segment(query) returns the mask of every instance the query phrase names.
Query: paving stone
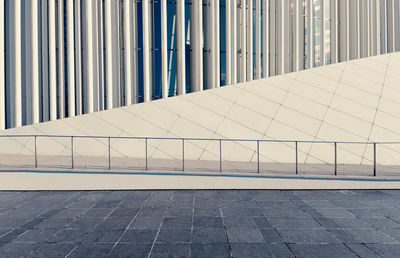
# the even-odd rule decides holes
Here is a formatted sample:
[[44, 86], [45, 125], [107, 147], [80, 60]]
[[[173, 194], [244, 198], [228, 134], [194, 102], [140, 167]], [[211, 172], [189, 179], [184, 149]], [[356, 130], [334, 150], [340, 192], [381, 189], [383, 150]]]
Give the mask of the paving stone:
[[77, 209], [70, 208], [66, 209], [63, 209], [61, 210], [53, 216], [60, 218], [73, 218], [81, 216], [87, 209]]
[[296, 257], [302, 257], [309, 258], [313, 257], [317, 258], [322, 257], [329, 257], [333, 258], [334, 257], [341, 258], [348, 257], [352, 257], [356, 258], [357, 256], [344, 245], [340, 244], [289, 244], [289, 247], [294, 253]]
[[347, 243], [358, 243], [360, 242], [356, 240], [354, 236], [345, 230], [343, 229], [327, 229], [328, 232], [335, 236], [335, 238], [339, 240], [340, 242]]
[[379, 231], [384, 233], [389, 236], [398, 241], [400, 241], [400, 228], [379, 228]]
[[94, 229], [97, 225], [103, 221], [103, 219], [101, 218], [89, 218], [81, 217], [74, 220], [66, 226], [69, 228], [78, 228], [83, 229], [90, 230]]
[[366, 246], [368, 247], [376, 253], [383, 257], [391, 257], [395, 258], [399, 257], [400, 249], [400, 244], [367, 244]]
[[323, 227], [328, 229], [329, 228], [341, 228], [341, 226], [340, 226], [336, 223], [330, 218], [315, 218], [313, 219], [317, 222]]
[[191, 217], [193, 213], [193, 209], [191, 206], [190, 208], [184, 207], [170, 207], [166, 212], [165, 216], [168, 217], [187, 217], [185, 216]]
[[337, 243], [338, 241], [334, 236], [324, 229], [279, 229], [278, 231], [280, 235], [283, 239], [285, 243], [310, 243], [308, 244], [317, 243]]
[[191, 247], [190, 244], [186, 244], [182, 243], [175, 244], [155, 243], [153, 249], [152, 249], [150, 257], [158, 258], [159, 257], [179, 257], [181, 258], [190, 257], [190, 251]]
[[248, 212], [247, 208], [241, 207], [243, 208], [221, 208], [221, 210], [223, 217], [229, 217], [238, 218], [249, 217], [250, 215], [249, 210]]
[[367, 258], [374, 258], [381, 257], [378, 255], [370, 249], [363, 244], [353, 244], [347, 243], [346, 246], [350, 249], [356, 254], [360, 257]]
[[75, 246], [74, 244], [62, 243], [45, 243], [40, 245], [38, 249], [37, 249], [29, 255], [27, 256], [30, 257], [65, 257]]
[[114, 243], [118, 241], [118, 240], [122, 235], [124, 231], [123, 229], [110, 229], [98, 228], [93, 231], [87, 235], [87, 236], [84, 240], [84, 242], [105, 242]]
[[57, 229], [62, 228], [69, 224], [73, 221], [73, 218], [45, 218], [47, 219], [43, 219], [41, 222], [34, 226], [36, 228], [52, 229], [51, 228]]
[[223, 218], [217, 217], [194, 217], [193, 220], [193, 227], [196, 228], [211, 228], [209, 227], [216, 228], [223, 228], [224, 226], [222, 219]]
[[0, 245], [0, 256], [5, 257], [25, 257], [38, 248], [41, 245], [38, 243], [6, 243], [2, 245]]
[[355, 218], [330, 218], [341, 228], [371, 228], [373, 227], [369, 224], [359, 219]]
[[106, 219], [101, 221], [99, 225], [96, 227], [100, 228], [117, 229], [126, 229], [132, 220], [131, 218], [114, 218], [110, 217]]
[[84, 230], [80, 229], [64, 228], [65, 229], [61, 229], [54, 234], [53, 236], [48, 239], [49, 242], [56, 243], [62, 242], [65, 243], [77, 243], [82, 242], [84, 238], [88, 235], [88, 232]]
[[294, 257], [293, 253], [291, 251], [286, 244], [266, 244], [267, 247], [273, 255], [275, 257]]
[[260, 231], [263, 237], [265, 242], [269, 244], [283, 243], [283, 240], [276, 230], [277, 229], [270, 228], [272, 229], [260, 229]]
[[222, 215], [219, 208], [218, 207], [212, 208], [205, 207], [207, 208], [200, 207], [202, 208], [196, 207], [194, 210], [194, 216], [197, 217], [221, 217]]
[[164, 228], [160, 229], [159, 233], [156, 239], [156, 242], [161, 243], [187, 243], [191, 242], [191, 229], [162, 229]]
[[269, 209], [264, 209], [265, 216], [269, 218], [311, 218], [311, 216], [307, 213], [302, 210], [298, 209], [273, 209], [267, 208]]
[[222, 228], [197, 228], [193, 229], [192, 240], [193, 243], [224, 243], [228, 241], [226, 231]]
[[246, 258], [250, 257], [254, 258], [261, 257], [259, 258], [270, 257], [274, 257], [271, 252], [265, 244], [231, 244], [231, 246], [232, 256], [236, 258]]
[[346, 229], [346, 231], [353, 235], [355, 239], [361, 243], [389, 243], [398, 242], [398, 241], [383, 233], [378, 231], [375, 229]]
[[28, 229], [14, 229], [5, 234], [0, 237], [0, 243], [4, 242], [6, 243], [10, 242], [14, 240], [20, 235], [24, 233]]
[[104, 218], [108, 216], [114, 209], [115, 208], [91, 208], [88, 210], [83, 214], [82, 213], [82, 217], [93, 218]]
[[192, 224], [192, 217], [187, 216], [185, 217], [164, 217], [162, 224], [162, 228], [191, 228]]
[[260, 218], [253, 218], [254, 221], [259, 228], [272, 228], [272, 226], [268, 219], [264, 217]]
[[130, 225], [130, 228], [139, 228], [150, 229], [159, 228], [160, 225], [162, 221], [162, 217], [136, 217]]
[[228, 228], [227, 231], [229, 243], [265, 243], [264, 239], [261, 233], [258, 229], [253, 229], [233, 228]]
[[272, 225], [277, 228], [287, 228], [291, 229], [302, 228], [321, 228], [321, 226], [314, 220], [310, 218], [270, 218], [269, 220], [271, 224]]
[[68, 258], [79, 258], [83, 257], [88, 258], [96, 258], [107, 257], [114, 245], [115, 244], [97, 243], [84, 243], [82, 244], [81, 244], [71, 252], [68, 256]]
[[54, 229], [30, 229], [17, 237], [14, 241], [15, 242], [28, 243], [36, 243], [45, 242], [58, 230]]
[[229, 245], [227, 244], [215, 243], [211, 244], [193, 243], [192, 246], [191, 253], [191, 257], [196, 258], [201, 258], [205, 257], [210, 258], [222, 258], [226, 257], [226, 258], [230, 257], [230, 252]]
[[0, 192], [0, 257], [17, 257], [31, 255], [35, 257], [62, 257], [69, 253], [69, 257], [147, 257], [150, 253], [150, 257], [270, 257], [292, 257], [295, 250], [298, 257], [304, 256], [311, 257], [323, 254], [330, 257], [340, 256], [347, 257], [375, 257], [379, 256], [398, 257], [400, 240], [400, 191], [276, 191], [272, 190], [230, 191], [201, 190], [197, 191], [125, 191], [51, 192], [12, 192], [4, 195], [7, 202], [1, 201], [4, 192]]
[[228, 228], [257, 228], [257, 226], [254, 221], [253, 218], [234, 218], [228, 217], [223, 219], [224, 225]]
[[387, 218], [363, 218], [361, 220], [378, 229], [382, 229], [389, 228], [389, 229], [394, 228], [400, 228], [400, 223], [399, 223]]
[[126, 230], [119, 242], [142, 243], [153, 243], [158, 231], [159, 230], [151, 229], [130, 229]]
[[124, 257], [128, 258], [132, 257], [139, 258], [147, 257], [150, 252], [152, 245], [153, 244], [146, 244], [122, 243], [118, 243], [112, 250], [109, 255], [109, 257], [116, 257], [120, 258]]
[[96, 205], [91, 208], [114, 208], [118, 206], [119, 204], [120, 206], [121, 200], [115, 200], [113, 201], [100, 201], [96, 203]]

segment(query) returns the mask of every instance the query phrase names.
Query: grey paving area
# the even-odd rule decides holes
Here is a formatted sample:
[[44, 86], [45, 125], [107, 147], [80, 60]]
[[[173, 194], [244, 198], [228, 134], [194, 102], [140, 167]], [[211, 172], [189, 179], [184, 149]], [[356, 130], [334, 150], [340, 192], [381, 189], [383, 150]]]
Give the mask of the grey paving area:
[[400, 257], [400, 191], [198, 191], [189, 191], [103, 191], [47, 192], [0, 192], [0, 257], [186, 257], [381, 257]]

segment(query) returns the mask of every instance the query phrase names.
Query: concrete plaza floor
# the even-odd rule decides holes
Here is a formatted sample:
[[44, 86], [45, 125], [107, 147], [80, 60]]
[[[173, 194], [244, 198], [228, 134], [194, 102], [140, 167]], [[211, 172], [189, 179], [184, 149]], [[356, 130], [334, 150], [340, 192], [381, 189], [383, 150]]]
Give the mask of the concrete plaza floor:
[[347, 191], [233, 191], [197, 191], [130, 191], [0, 192], [0, 257], [168, 257], [382, 257], [398, 257], [400, 252], [400, 191], [391, 190]]

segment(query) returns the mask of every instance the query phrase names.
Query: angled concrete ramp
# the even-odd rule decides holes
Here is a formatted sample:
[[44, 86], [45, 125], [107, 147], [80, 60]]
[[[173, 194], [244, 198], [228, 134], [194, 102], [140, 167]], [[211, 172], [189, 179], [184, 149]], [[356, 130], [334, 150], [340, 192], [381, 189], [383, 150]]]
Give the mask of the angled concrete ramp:
[[[287, 140], [350, 141], [360, 142], [379, 141], [400, 141], [400, 52], [330, 65], [298, 72], [180, 96], [54, 121], [2, 131], [1, 134], [9, 134], [115, 136], [171, 137], [185, 137], [218, 139]], [[332, 164], [334, 157], [333, 144], [300, 143], [298, 161], [303, 164]], [[372, 165], [373, 145], [359, 144], [338, 144], [338, 163]], [[260, 148], [260, 161], [270, 163], [293, 163], [295, 159], [294, 143], [268, 143], [262, 142]], [[206, 160], [215, 161], [219, 159], [219, 144], [214, 141], [188, 141], [185, 150], [185, 158], [189, 160]], [[241, 162], [255, 162], [256, 144], [252, 142], [224, 142], [223, 151], [223, 159]], [[153, 140], [149, 142], [148, 158], [180, 160], [181, 156], [181, 142], [169, 140]], [[111, 143], [112, 157], [121, 157], [144, 158], [143, 140], [115, 140]], [[41, 155], [69, 155], [71, 151], [68, 139], [38, 138], [38, 150]], [[12, 139], [0, 139], [0, 152], [4, 154], [33, 154], [33, 138], [14, 138]], [[106, 140], [90, 140], [78, 139], [75, 143], [76, 156], [107, 156]], [[384, 165], [400, 165], [400, 145], [378, 145], [378, 163]]]

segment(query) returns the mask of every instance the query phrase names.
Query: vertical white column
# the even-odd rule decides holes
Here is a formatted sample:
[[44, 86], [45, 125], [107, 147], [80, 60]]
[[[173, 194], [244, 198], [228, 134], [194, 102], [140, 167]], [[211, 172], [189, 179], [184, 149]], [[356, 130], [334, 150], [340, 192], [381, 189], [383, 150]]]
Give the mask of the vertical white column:
[[237, 36], [238, 26], [237, 20], [238, 4], [237, 0], [232, 0], [231, 10], [232, 14], [232, 21], [231, 19], [232, 24], [231, 28], [232, 32], [232, 53], [231, 51], [232, 57], [232, 68], [231, 66], [232, 71], [231, 75], [232, 77], [231, 82], [232, 84], [236, 84], [238, 80], [237, 77], [238, 72], [237, 71], [237, 60], [238, 51], [237, 44], [238, 40]]
[[[167, 0], [161, 0], [161, 47], [162, 65], [161, 63], [162, 69], [162, 98], [168, 98], [168, 60], [167, 37]], [[193, 42], [194, 46], [194, 52], [195, 66], [198, 59], [198, 53], [197, 53], [200, 42], [198, 42], [201, 38], [196, 38], [197, 34], [196, 35], [197, 30], [195, 28], [195, 37]], [[193, 3], [193, 10], [195, 10], [198, 8], [198, 4]], [[198, 16], [198, 12], [194, 11], [192, 17], [194, 20], [197, 14]], [[196, 19], [192, 26], [197, 26]], [[197, 81], [197, 77], [195, 74], [195, 84]], [[196, 74], [197, 69], [195, 69]]]
[[280, 3], [280, 14], [281, 22], [280, 20], [281, 36], [280, 41], [281, 61], [280, 66], [281, 64], [281, 74], [285, 74], [289, 71], [288, 66], [289, 68], [289, 43], [290, 39], [289, 34], [289, 26], [288, 22], [289, 14], [289, 9], [288, 0], [281, 0]]
[[[396, 40], [395, 36], [396, 36], [395, 30], [396, 24], [396, 20], [395, 16], [396, 14], [395, 9], [396, 11], [395, 4], [395, 0], [392, 0], [391, 1], [391, 32], [390, 30], [391, 38], [391, 43], [392, 49], [391, 47], [391, 52], [395, 52]], [[398, 3], [399, 1], [400, 0], [396, 0]], [[400, 15], [400, 14], [397, 13], [397, 15]]]
[[232, 61], [232, 35], [231, 37], [232, 31], [232, 26], [231, 22], [232, 18], [231, 12], [232, 13], [231, 1], [226, 1], [226, 7], [225, 5], [226, 14], [226, 18], [225, 22], [226, 26], [226, 73], [226, 85], [230, 85], [232, 80], [231, 81], [232, 73], [232, 65], [231, 67]]
[[[105, 81], [105, 67], [104, 63], [105, 57], [104, 52], [104, 42], [105, 36], [104, 27], [105, 29], [104, 22], [104, 12], [103, 14], [104, 6], [104, 0], [97, 0], [95, 4], [96, 4], [95, 13], [96, 20], [94, 29], [95, 33], [94, 37], [96, 38], [94, 47], [97, 51], [96, 50], [94, 56], [97, 61], [94, 63], [98, 64], [95, 67], [97, 81], [97, 85], [95, 85], [94, 96], [95, 103], [94, 103], [96, 110], [105, 110], [105, 93], [104, 91], [106, 82]], [[119, 33], [119, 30], [115, 30], [115, 32]]]
[[150, 29], [149, 6], [149, 0], [143, 0], [142, 3], [142, 8], [143, 30], [143, 70], [144, 100], [145, 102], [150, 101], [152, 98], [151, 83], [151, 78], [150, 53], [151, 49], [150, 34]]
[[0, 130], [4, 130], [6, 125], [6, 121], [5, 102], [5, 34], [5, 26], [4, 22], [5, 12], [4, 10], [5, 4], [4, 0], [0, 0]]
[[41, 54], [40, 61], [42, 64], [42, 69], [41, 73], [42, 81], [42, 99], [41, 97], [42, 105], [42, 121], [49, 121], [49, 57], [48, 34], [48, 1], [41, 1], [41, 10], [42, 14], [40, 18], [41, 20]]
[[298, 71], [304, 69], [303, 65], [304, 63], [304, 11], [303, 0], [296, 0], [295, 4], [296, 10], [295, 9], [296, 24], [295, 33], [296, 37], [295, 40], [296, 44], [295, 47], [296, 51], [295, 60], [295, 71]]
[[132, 75], [133, 81], [132, 98], [133, 104], [137, 103], [138, 83], [138, 31], [138, 24], [137, 7], [137, 3], [133, 1], [132, 12], [132, 38], [133, 48], [132, 57], [133, 61], [132, 66], [133, 71]]
[[383, 38], [383, 43], [381, 44], [384, 44], [384, 54], [388, 53], [388, 24], [387, 20], [388, 14], [387, 4], [387, 0], [383, 0], [383, 32], [382, 30]]
[[216, 79], [216, 62], [215, 64], [216, 56], [216, 51], [215, 46], [216, 36], [215, 27], [216, 29], [215, 23], [216, 25], [215, 8], [215, 1], [217, 0], [209, 0], [207, 3], [207, 47], [208, 51], [207, 62], [207, 89], [211, 89], [216, 87], [215, 83]]
[[269, 56], [270, 50], [269, 46], [270, 46], [269, 42], [270, 38], [269, 19], [270, 18], [269, 11], [270, 6], [269, 4], [269, 0], [263, 0], [262, 5], [263, 3], [263, 14], [262, 18], [263, 22], [263, 30], [262, 28], [263, 34], [263, 65], [262, 63], [263, 78], [265, 78], [269, 76], [269, 63], [270, 59]]
[[309, 49], [310, 47], [309, 54], [309, 64], [310, 68], [313, 68], [314, 66], [314, 24], [314, 5], [313, 0], [308, 0], [309, 12], [308, 16], [309, 18]]
[[97, 51], [94, 46], [94, 41], [98, 39], [95, 37], [94, 26], [95, 28], [94, 22], [95, 18], [94, 9], [94, 1], [84, 1], [85, 17], [85, 31], [84, 50], [84, 71], [85, 99], [84, 101], [85, 105], [84, 109], [85, 113], [91, 113], [95, 111], [94, 103], [95, 89], [97, 85], [96, 68], [95, 69], [96, 62], [95, 55], [95, 51]]
[[185, 70], [185, 39], [186, 41], [185, 34], [185, 4], [184, 0], [177, 0], [176, 5], [176, 29], [177, 35], [176, 33], [177, 39], [176, 43], [177, 51], [177, 84], [178, 96], [186, 93]]
[[248, 31], [247, 40], [248, 55], [247, 62], [247, 79], [248, 81], [253, 80], [254, 72], [253, 65], [253, 0], [249, 0], [248, 2], [248, 6], [247, 10], [248, 14], [247, 21], [247, 33]]
[[256, 79], [260, 79], [261, 77], [261, 69], [262, 71], [261, 64], [261, 17], [261, 2], [260, 0], [256, 0], [256, 15], [255, 19], [256, 31], [255, 35], [256, 41], [256, 65], [255, 69], [256, 75]]
[[382, 36], [381, 23], [381, 7], [380, 0], [376, 0], [376, 18], [377, 38], [376, 43], [377, 41], [377, 47], [376, 45], [377, 51], [377, 55], [383, 54], [382, 53], [381, 44], [382, 40]]
[[125, 105], [132, 105], [132, 91], [133, 87], [132, 72], [132, 65], [133, 61], [132, 59], [133, 45], [131, 41], [132, 35], [132, 9], [131, 5], [132, 1], [128, 0], [124, 0], [124, 27], [124, 51], [125, 71], [124, 75], [125, 79]]
[[64, 57], [64, 14], [63, 1], [65, 0], [58, 0], [58, 94], [59, 92], [58, 99], [58, 108], [59, 118], [64, 118], [65, 116], [65, 103], [64, 105], [65, 97], [65, 90], [64, 86], [65, 82]]
[[49, 4], [48, 8], [49, 12], [49, 79], [50, 113], [50, 120], [57, 120], [57, 70], [56, 47], [56, 9], [55, 0], [49, 0]]
[[31, 51], [31, 56], [30, 54], [31, 59], [29, 64], [31, 73], [31, 78], [26, 78], [31, 82], [27, 83], [27, 87], [32, 87], [32, 96], [27, 96], [27, 98], [32, 98], [31, 107], [27, 107], [27, 113], [31, 112], [32, 116], [31, 117], [31, 123], [39, 123], [39, 36], [39, 11], [38, 13], [39, 4], [38, 0], [30, 0], [31, 16], [30, 27], [31, 33], [30, 31], [31, 39], [30, 37]]
[[277, 35], [277, 30], [278, 32], [277, 25], [278, 23], [276, 22], [277, 12], [277, 8], [278, 4], [275, 0], [270, 0], [269, 17], [269, 58], [268, 68], [269, 70], [269, 76], [271, 76], [276, 75], [278, 70], [277, 67], [277, 52], [278, 54], [277, 47], [278, 45], [276, 41]]
[[[361, 21], [362, 23], [361, 16], [361, 11], [360, 0], [356, 0], [356, 32], [357, 39], [356, 48], [356, 55], [357, 59], [360, 58], [361, 54]], [[361, 0], [364, 1], [366, 0]]]
[[346, 13], [346, 60], [350, 60], [350, 1], [345, 1], [346, 3], [346, 9], [345, 7]]
[[21, 64], [22, 60], [21, 47], [22, 44], [21, 39], [21, 0], [15, 0], [6, 2], [10, 5], [10, 15], [9, 13], [10, 20], [10, 39], [9, 43], [10, 59], [10, 85], [12, 85], [10, 88], [10, 102], [11, 106], [10, 115], [11, 127], [18, 127], [22, 125], [22, 73]]
[[320, 22], [320, 64], [321, 66], [325, 65], [325, 25], [325, 6], [324, 1], [320, 1], [320, 18], [319, 16]]
[[215, 7], [214, 9], [215, 13], [215, 61], [216, 74], [215, 77], [215, 83], [216, 87], [220, 87], [221, 83], [220, 76], [220, 59], [221, 61], [220, 54], [220, 23], [221, 25], [220, 16], [220, 0], [216, 0], [214, 1]]
[[76, 0], [75, 3], [75, 56], [76, 78], [75, 82], [76, 96], [76, 114], [78, 115], [82, 114], [82, 64], [81, 66], [82, 58], [81, 54], [82, 50], [81, 43], [82, 38], [81, 29], [81, 2], [80, 0]]
[[398, 1], [396, 1], [395, 4], [395, 19], [394, 23], [395, 27], [394, 26], [395, 35], [395, 39], [396, 39], [395, 43], [396, 43], [395, 47], [395, 51], [399, 51], [400, 49], [400, 2]]
[[338, 53], [339, 35], [339, 15], [338, 17], [339, 11], [339, 3], [338, 5], [339, 0], [331, 0], [331, 5], [330, 3], [331, 8], [330, 12], [331, 16], [330, 23], [331, 30], [330, 35], [330, 41], [331, 47], [330, 45], [331, 53], [331, 63], [337, 63], [339, 59], [338, 57], [339, 51]]
[[[192, 34], [192, 42], [194, 55], [193, 66], [194, 77], [193, 78], [194, 91], [203, 91], [203, 6], [202, 1], [193, 1], [192, 16], [193, 21], [191, 24], [193, 29]], [[167, 73], [166, 76], [167, 78]]]
[[241, 64], [240, 73], [240, 82], [245, 82], [247, 79], [246, 74], [247, 70], [246, 69], [247, 56], [246, 39], [247, 41], [246, 27], [247, 23], [246, 18], [246, 0], [241, 0], [241, 30], [240, 41], [241, 53], [241, 57], [240, 66]]
[[75, 110], [75, 64], [74, 60], [75, 56], [74, 49], [75, 51], [74, 40], [74, 0], [67, 0], [67, 55], [68, 61], [67, 59], [68, 69], [68, 116], [70, 117], [76, 115]]
[[115, 78], [113, 77], [117, 75], [114, 74], [114, 65], [113, 58], [114, 60], [113, 52], [114, 48], [113, 44], [114, 38], [114, 30], [118, 30], [113, 25], [113, 16], [114, 0], [105, 0], [105, 7], [104, 5], [105, 13], [105, 27], [106, 47], [105, 45], [106, 51], [106, 84], [107, 98], [106, 105], [107, 109], [112, 109], [114, 106], [113, 100], [114, 100], [113, 88], [117, 86], [114, 84]]

